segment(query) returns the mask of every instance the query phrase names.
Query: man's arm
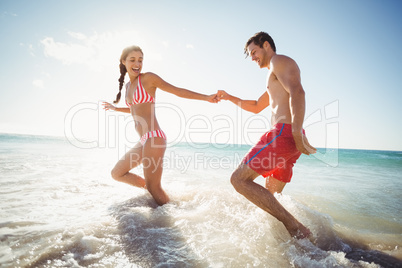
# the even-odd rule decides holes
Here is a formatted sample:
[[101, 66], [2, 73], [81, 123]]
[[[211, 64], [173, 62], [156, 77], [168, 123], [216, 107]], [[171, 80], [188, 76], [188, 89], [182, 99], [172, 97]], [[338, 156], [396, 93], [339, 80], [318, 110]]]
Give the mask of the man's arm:
[[305, 113], [305, 92], [301, 84], [300, 71], [295, 61], [287, 56], [277, 55], [271, 59], [271, 69], [285, 89], [289, 94], [289, 105], [292, 119], [292, 133], [298, 150], [304, 154], [308, 155], [316, 152], [315, 148], [309, 144], [308, 140], [302, 132], [303, 124]]
[[258, 100], [243, 100], [237, 97], [233, 96], [222, 90], [219, 90], [217, 94], [218, 98], [221, 99], [228, 100], [235, 104], [241, 108], [247, 111], [252, 112], [257, 114], [269, 106], [269, 96], [267, 92], [263, 93]]

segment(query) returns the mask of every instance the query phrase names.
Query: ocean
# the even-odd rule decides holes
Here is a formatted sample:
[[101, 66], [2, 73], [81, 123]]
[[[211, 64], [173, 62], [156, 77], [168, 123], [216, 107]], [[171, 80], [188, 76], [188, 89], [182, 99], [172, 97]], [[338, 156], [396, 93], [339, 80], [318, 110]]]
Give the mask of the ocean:
[[[402, 152], [335, 149], [322, 149], [314, 156], [301, 156], [295, 166], [292, 181], [277, 198], [282, 205], [313, 232], [312, 239], [297, 240], [290, 237], [282, 224], [237, 193], [230, 184], [230, 175], [251, 146], [239, 145], [178, 143], [169, 145], [166, 150], [162, 183], [171, 199], [171, 203], [158, 207], [148, 192], [114, 181], [109, 173], [124, 150], [102, 146], [84, 149], [76, 147], [64, 138], [24, 135], [0, 134], [0, 267], [255, 267], [402, 267]], [[263, 178], [257, 178], [256, 182], [264, 184]], [[142, 175], [141, 167], [133, 170]]]

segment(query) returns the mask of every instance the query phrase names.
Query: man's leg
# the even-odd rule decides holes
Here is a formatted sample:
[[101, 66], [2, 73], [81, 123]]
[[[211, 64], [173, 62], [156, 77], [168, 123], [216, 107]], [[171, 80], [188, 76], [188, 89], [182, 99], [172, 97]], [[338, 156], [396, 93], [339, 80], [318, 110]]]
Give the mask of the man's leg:
[[281, 193], [284, 188], [286, 184], [286, 183], [276, 179], [274, 177], [270, 176], [266, 178], [266, 187], [273, 195], [276, 191], [276, 193]]
[[246, 165], [242, 163], [234, 172], [231, 178], [231, 182], [237, 192], [238, 192], [244, 196], [250, 201], [282, 222], [292, 237], [296, 237], [298, 239], [306, 238], [311, 234], [308, 228], [304, 226], [293, 217], [277, 200], [269, 190], [254, 182], [254, 179], [260, 175]]

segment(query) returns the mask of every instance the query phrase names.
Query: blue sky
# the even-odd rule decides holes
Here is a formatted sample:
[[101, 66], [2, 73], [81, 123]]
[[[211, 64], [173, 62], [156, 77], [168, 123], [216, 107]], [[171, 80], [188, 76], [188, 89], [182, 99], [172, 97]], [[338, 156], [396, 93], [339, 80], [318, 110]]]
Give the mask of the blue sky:
[[[402, 125], [399, 118], [402, 114], [402, 78], [400, 64], [402, 60], [402, 1], [343, 1], [174, 1], [21, 1], [1, 0], [0, 5], [1, 64], [0, 83], [0, 132], [26, 133], [62, 136], [68, 134], [94, 141], [101, 138], [109, 140], [124, 136], [127, 140], [137, 139], [130, 118], [112, 112], [106, 113], [98, 109], [100, 100], [112, 101], [117, 92], [118, 60], [124, 47], [134, 44], [141, 46], [145, 52], [144, 72], [152, 71], [174, 85], [209, 94], [221, 89], [245, 99], [257, 99], [264, 91], [267, 71], [259, 69], [255, 63], [243, 56], [243, 47], [248, 38], [258, 31], [266, 31], [275, 39], [278, 53], [287, 55], [296, 60], [302, 72], [302, 83], [306, 92], [307, 105], [305, 127], [310, 142], [317, 147], [396, 150], [402, 150]], [[157, 92], [158, 118], [170, 140], [244, 143], [253, 144], [269, 125], [269, 107], [257, 116], [239, 110], [230, 103], [211, 104], [197, 101], [184, 100], [162, 92]]]

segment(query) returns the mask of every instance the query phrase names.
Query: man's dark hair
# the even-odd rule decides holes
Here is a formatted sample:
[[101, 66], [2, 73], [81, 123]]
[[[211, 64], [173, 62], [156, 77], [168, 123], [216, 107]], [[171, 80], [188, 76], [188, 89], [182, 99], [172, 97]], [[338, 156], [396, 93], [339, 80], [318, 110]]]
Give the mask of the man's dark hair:
[[248, 40], [246, 44], [244, 50], [245, 55], [246, 53], [246, 57], [250, 56], [247, 49], [250, 44], [253, 43], [256, 45], [260, 46], [262, 48], [265, 41], [268, 41], [273, 51], [276, 52], [276, 47], [274, 42], [272, 38], [268, 33], [264, 32], [258, 32]]

